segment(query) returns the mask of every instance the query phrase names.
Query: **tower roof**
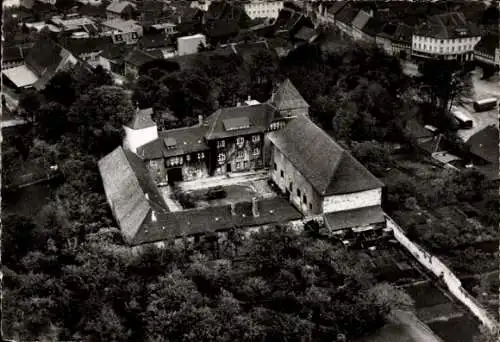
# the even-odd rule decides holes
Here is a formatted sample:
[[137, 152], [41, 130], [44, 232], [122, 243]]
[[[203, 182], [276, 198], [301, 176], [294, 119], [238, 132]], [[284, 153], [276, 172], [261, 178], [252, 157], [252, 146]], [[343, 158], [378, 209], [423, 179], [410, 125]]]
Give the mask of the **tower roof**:
[[305, 100], [290, 80], [291, 79], [286, 79], [279, 87], [277, 91], [273, 96], [271, 100], [271, 104], [279, 111], [298, 109], [305, 108], [309, 108], [309, 104]]
[[151, 116], [153, 112], [151, 108], [148, 108], [144, 109], [138, 109], [135, 114], [133, 119], [131, 121], [127, 126], [128, 127], [137, 130], [156, 126], [156, 123], [152, 120]]

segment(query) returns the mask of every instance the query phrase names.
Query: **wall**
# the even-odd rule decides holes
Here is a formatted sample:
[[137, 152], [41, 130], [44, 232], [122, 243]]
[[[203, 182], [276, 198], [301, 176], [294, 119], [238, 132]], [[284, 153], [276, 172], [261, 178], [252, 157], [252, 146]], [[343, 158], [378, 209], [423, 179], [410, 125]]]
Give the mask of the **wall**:
[[381, 188], [359, 192], [348, 194], [330, 196], [323, 198], [323, 204], [322, 209], [324, 213], [348, 210], [364, 207], [379, 205], [381, 204], [381, 196], [382, 192]]
[[[227, 173], [227, 167], [229, 164], [231, 168], [231, 172], [238, 172], [247, 171], [263, 168], [263, 143], [264, 137], [262, 133], [257, 134], [245, 136], [241, 136], [244, 140], [242, 145], [237, 145], [237, 137], [233, 137], [225, 139], [224, 140], [225, 147], [217, 147], [217, 142], [214, 142], [215, 149], [215, 153], [214, 157], [215, 163], [214, 175], [222, 175]], [[225, 154], [225, 161], [222, 163], [219, 162], [219, 154]], [[252, 136], [259, 136], [258, 141], [254, 142]], [[254, 154], [254, 149], [258, 149], [259, 154]], [[243, 156], [239, 157], [237, 152], [242, 152]]]
[[469, 294], [461, 285], [460, 281], [446, 265], [442, 263], [439, 259], [428, 252], [422, 247], [408, 239], [400, 227], [389, 217], [387, 217], [387, 227], [392, 229], [395, 238], [424, 266], [435, 275], [442, 278], [448, 289], [458, 300], [468, 307], [471, 312], [489, 329], [493, 332], [498, 330], [498, 324], [492, 316], [478, 303], [476, 299]]
[[[271, 173], [271, 177], [283, 192], [290, 191], [290, 197], [289, 199], [304, 215], [318, 214], [322, 212], [322, 200], [310, 183], [290, 162], [283, 154], [280, 150], [273, 146], [272, 152]], [[304, 194], [306, 196], [307, 204], [304, 203], [303, 199]], [[300, 199], [297, 193], [297, 189], [300, 189]], [[290, 190], [290, 183], [292, 183], [292, 189]], [[276, 162], [276, 169], [275, 171], [274, 164]], [[281, 175], [281, 171], [283, 171], [283, 178]]]
[[251, 19], [260, 18], [277, 18], [281, 9], [283, 8], [283, 1], [255, 1], [257, 2], [252, 2], [244, 4], [244, 8], [247, 14]]
[[125, 133], [124, 146], [133, 152], [136, 153], [138, 147], [139, 147], [158, 138], [157, 125], [139, 130], [134, 130], [128, 127], [124, 126]]
[[206, 45], [206, 39], [204, 35], [196, 35], [194, 36], [182, 37], [177, 39], [177, 50], [179, 56], [191, 54], [194, 54], [198, 52], [198, 48], [200, 44]]

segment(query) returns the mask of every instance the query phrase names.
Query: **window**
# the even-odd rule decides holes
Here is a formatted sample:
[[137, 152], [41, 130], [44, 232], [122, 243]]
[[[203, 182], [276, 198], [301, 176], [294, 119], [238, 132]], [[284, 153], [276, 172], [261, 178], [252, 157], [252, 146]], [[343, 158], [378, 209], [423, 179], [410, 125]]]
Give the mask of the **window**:
[[444, 42], [444, 40], [441, 40], [440, 43], [443, 44]]
[[307, 196], [305, 195], [303, 195], [303, 200], [304, 204], [307, 204]]
[[117, 34], [116, 36], [115, 34], [115, 40], [118, 41], [122, 41], [122, 35], [121, 34]]
[[441, 46], [439, 51], [442, 53], [443, 51], [443, 46], [442, 48]]
[[188, 153], [186, 156], [186, 160], [188, 163], [191, 159], [191, 157]]
[[245, 169], [249, 168], [248, 167], [248, 161], [244, 161], [244, 163], [243, 164]]
[[293, 184], [294, 183], [290, 182], [289, 187], [290, 192], [294, 191], [293, 190]]
[[260, 141], [260, 135], [253, 135], [252, 138], [252, 142], [253, 142], [255, 143]]
[[218, 141], [217, 142], [217, 148], [221, 148], [225, 147], [225, 142], [224, 140], [220, 140]]
[[237, 162], [236, 165], [236, 169], [241, 169], [241, 162]]
[[284, 173], [282, 169], [280, 172], [280, 175], [282, 179], [284, 177]]
[[244, 152], [242, 151], [238, 151], [237, 154], [237, 159], [243, 159], [244, 157]]
[[309, 205], [309, 209], [312, 210], [312, 204], [310, 203]]
[[137, 32], [133, 32], [132, 35], [132, 39], [137, 39], [137, 35], [138, 37]]
[[199, 160], [201, 160], [205, 158], [205, 156], [203, 152], [199, 152], [201, 153], [197, 153], [199, 154], [197, 155]]
[[254, 154], [252, 155], [259, 155], [260, 153], [260, 149], [258, 148], [254, 148], [252, 153]]
[[219, 163], [221, 163], [225, 162], [226, 158], [225, 154], [223, 153], [219, 153], [218, 155], [218, 159]]
[[300, 189], [297, 189], [296, 193], [297, 191], [297, 195], [300, 199], [301, 196], [301, 192]]
[[238, 137], [237, 140], [237, 144], [238, 146], [242, 146], [243, 145], [245, 140], [244, 137]]
[[277, 170], [277, 165], [274, 161], [274, 170]]

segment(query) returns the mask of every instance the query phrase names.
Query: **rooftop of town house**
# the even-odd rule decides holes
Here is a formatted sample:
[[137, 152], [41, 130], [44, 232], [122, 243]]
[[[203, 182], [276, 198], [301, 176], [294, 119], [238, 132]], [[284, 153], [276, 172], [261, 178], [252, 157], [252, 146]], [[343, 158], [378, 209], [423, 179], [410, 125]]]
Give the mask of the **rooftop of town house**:
[[347, 6], [343, 8], [336, 14], [335, 20], [346, 24], [351, 24], [358, 14], [359, 10], [359, 9], [354, 8]]
[[103, 22], [102, 25], [122, 32], [128, 32], [135, 31], [141, 27], [135, 20], [126, 20], [119, 18], [115, 18]]
[[218, 110], [207, 118], [208, 128], [205, 138], [209, 140], [221, 139], [246, 134], [262, 133], [266, 131], [271, 123], [275, 120], [283, 118], [275, 108], [269, 104], [260, 104], [251, 106], [245, 105], [228, 108], [223, 108]]
[[326, 6], [328, 6], [327, 12], [332, 15], [335, 15], [343, 9], [348, 3], [347, 1], [336, 1], [332, 3], [327, 3]]
[[118, 1], [114, 0], [116, 1], [111, 2], [106, 8], [107, 11], [115, 13], [120, 14], [129, 6], [135, 9], [137, 7], [136, 4], [133, 3], [128, 1]]
[[339, 145], [324, 131], [305, 116], [298, 116], [287, 124], [284, 129], [270, 133], [269, 139], [285, 156], [294, 166], [312, 185], [320, 195], [334, 195], [351, 193], [380, 188], [384, 185], [375, 177], [348, 152]]
[[450, 12], [449, 13], [439, 14], [429, 17], [426, 21], [415, 28], [415, 34], [421, 36], [432, 37], [438, 39], [452, 39], [466, 37], [473, 37], [480, 36], [479, 28], [473, 22], [468, 22], [462, 12]]
[[144, 160], [158, 159], [182, 155], [190, 153], [200, 152], [209, 150], [209, 146], [205, 142], [204, 136], [207, 130], [207, 126], [193, 126], [189, 127], [185, 127], [159, 132], [159, 138], [148, 143], [138, 148], [136, 153]]
[[371, 17], [368, 13], [362, 10], [360, 10], [355, 17], [352, 22], [352, 26], [357, 29], [362, 30], [368, 22]]

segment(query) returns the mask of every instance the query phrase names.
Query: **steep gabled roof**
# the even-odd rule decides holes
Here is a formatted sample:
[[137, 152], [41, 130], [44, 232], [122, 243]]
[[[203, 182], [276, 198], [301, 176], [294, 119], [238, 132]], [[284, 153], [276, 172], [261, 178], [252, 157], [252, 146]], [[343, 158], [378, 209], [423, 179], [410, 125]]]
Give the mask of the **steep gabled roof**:
[[111, 37], [102, 37], [98, 38], [78, 39], [71, 39], [61, 40], [61, 44], [73, 54], [77, 56], [84, 54], [97, 52], [102, 51], [112, 44]]
[[153, 210], [159, 213], [168, 213], [168, 208], [142, 161], [131, 152], [119, 147], [98, 161], [98, 165], [107, 199], [116, 220], [120, 227], [122, 234], [128, 243], [133, 243], [136, 235], [144, 224], [146, 224], [152, 219], [151, 215]]
[[152, 120], [151, 115], [152, 117], [153, 112], [152, 108], [147, 108], [143, 109], [138, 109], [135, 114], [131, 121], [127, 126], [128, 127], [137, 130], [156, 126], [156, 123]]
[[114, 2], [110, 3], [106, 9], [107, 11], [120, 14], [128, 7], [130, 6], [135, 9], [136, 7], [136, 5], [128, 1], [112, 1]]
[[309, 104], [307, 103], [293, 84], [290, 79], [286, 79], [279, 87], [275, 94], [274, 94], [270, 101], [273, 106], [279, 111], [283, 111], [296, 109], [309, 108]]
[[325, 196], [358, 192], [383, 187], [382, 183], [365, 168], [348, 152], [341, 147], [329, 136], [309, 119], [304, 116], [299, 116], [287, 124], [283, 130], [273, 132], [268, 136], [271, 141], [286, 157], [294, 166], [311, 184], [319, 194]]
[[[206, 135], [206, 140], [220, 139], [235, 136], [265, 132], [268, 128], [271, 122], [281, 117], [277, 111], [270, 104], [259, 104], [250, 106], [246, 105], [237, 107], [223, 108], [218, 110], [207, 118], [208, 128]], [[224, 125], [224, 121], [235, 118], [247, 118], [249, 123], [249, 127], [235, 130], [227, 130]]]
[[[329, 5], [327, 12], [330, 14], [335, 15], [343, 9], [348, 3], [348, 1], [335, 1], [330, 7]], [[327, 5], [329, 4], [328, 2]]]

